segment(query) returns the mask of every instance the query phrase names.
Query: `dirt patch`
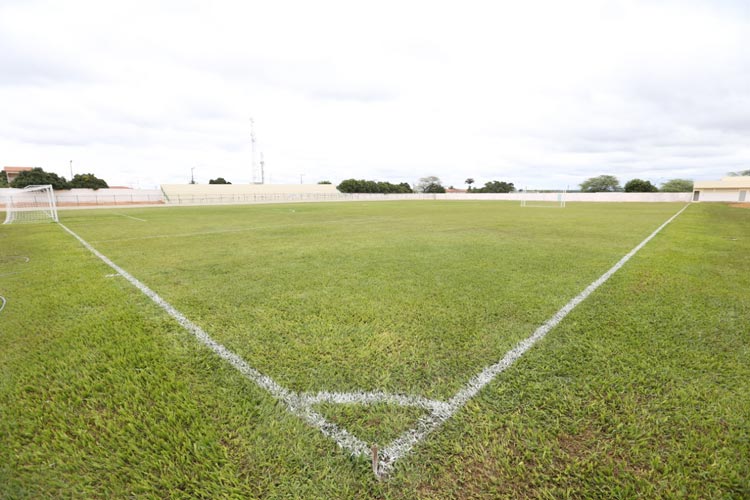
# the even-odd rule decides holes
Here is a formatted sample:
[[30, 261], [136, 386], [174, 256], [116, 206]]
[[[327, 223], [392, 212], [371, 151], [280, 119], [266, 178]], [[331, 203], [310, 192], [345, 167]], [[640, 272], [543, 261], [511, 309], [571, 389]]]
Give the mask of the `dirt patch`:
[[734, 203], [729, 205], [732, 207], [750, 209], [750, 203]]

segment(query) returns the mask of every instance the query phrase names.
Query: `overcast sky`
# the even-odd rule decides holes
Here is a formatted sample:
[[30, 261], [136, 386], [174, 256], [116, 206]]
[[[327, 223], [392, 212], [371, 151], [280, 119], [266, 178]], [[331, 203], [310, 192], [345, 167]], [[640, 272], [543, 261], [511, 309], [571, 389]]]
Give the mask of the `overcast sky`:
[[731, 171], [750, 169], [750, 0], [694, 0], [354, 1], [158, 1], [0, 0], [0, 166], [37, 166], [70, 178], [70, 159], [74, 173], [93, 173], [114, 185], [150, 188], [166, 183], [189, 182], [192, 169], [199, 184], [220, 176], [238, 184], [252, 181], [251, 116], [255, 123], [257, 161], [264, 154], [266, 183], [292, 183], [361, 178], [414, 184], [421, 176], [436, 175], [448, 186], [465, 187], [464, 179], [505, 181], [532, 188], [574, 188], [588, 177], [612, 173], [623, 183], [635, 177], [659, 183], [672, 178], [716, 179]]

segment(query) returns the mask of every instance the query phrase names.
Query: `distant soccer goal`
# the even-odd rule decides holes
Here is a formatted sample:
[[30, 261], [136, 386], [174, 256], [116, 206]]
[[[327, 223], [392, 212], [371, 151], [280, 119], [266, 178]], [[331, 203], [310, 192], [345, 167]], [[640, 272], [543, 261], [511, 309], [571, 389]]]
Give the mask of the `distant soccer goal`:
[[533, 207], [564, 208], [566, 201], [566, 190], [554, 191], [556, 190], [536, 190], [524, 188], [521, 193], [521, 206], [526, 207]]
[[58, 218], [54, 192], [51, 185], [32, 185], [24, 188], [24, 189], [12, 190], [6, 202], [6, 216], [4, 224], [16, 223], [57, 222]]

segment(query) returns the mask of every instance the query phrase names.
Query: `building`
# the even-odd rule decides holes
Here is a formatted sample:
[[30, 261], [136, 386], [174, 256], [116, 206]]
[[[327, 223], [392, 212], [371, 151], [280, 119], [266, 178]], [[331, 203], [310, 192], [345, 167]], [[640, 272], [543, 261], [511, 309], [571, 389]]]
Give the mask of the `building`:
[[710, 201], [750, 203], [750, 197], [748, 194], [750, 191], [750, 176], [729, 176], [717, 181], [698, 181], [694, 182], [693, 201]]
[[7, 166], [2, 169], [6, 174], [9, 185], [21, 172], [27, 171], [31, 171], [33, 167], [19, 167]]

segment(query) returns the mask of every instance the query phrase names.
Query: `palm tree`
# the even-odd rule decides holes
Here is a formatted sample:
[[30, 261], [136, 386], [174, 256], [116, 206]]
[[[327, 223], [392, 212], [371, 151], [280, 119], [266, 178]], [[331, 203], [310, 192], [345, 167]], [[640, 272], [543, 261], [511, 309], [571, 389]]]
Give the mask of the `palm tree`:
[[468, 191], [471, 191], [471, 184], [472, 184], [476, 181], [472, 178], [467, 178], [464, 183], [468, 185]]

